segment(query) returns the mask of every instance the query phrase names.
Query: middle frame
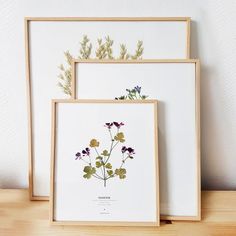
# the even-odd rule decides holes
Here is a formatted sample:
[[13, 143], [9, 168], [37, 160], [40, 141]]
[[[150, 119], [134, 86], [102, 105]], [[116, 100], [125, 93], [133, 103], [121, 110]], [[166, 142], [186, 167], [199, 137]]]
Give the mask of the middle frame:
[[159, 135], [160, 177], [160, 187], [161, 219], [176, 220], [200, 220], [201, 191], [200, 180], [200, 64], [198, 59], [172, 59], [158, 60], [152, 59], [150, 60], [145, 59], [141, 60], [132, 60], [128, 61], [120, 60], [74, 60], [72, 64], [72, 97], [82, 99], [109, 99], [124, 100], [128, 99], [132, 100], [137, 99], [158, 99], [159, 103], [158, 109], [159, 119], [158, 129]]

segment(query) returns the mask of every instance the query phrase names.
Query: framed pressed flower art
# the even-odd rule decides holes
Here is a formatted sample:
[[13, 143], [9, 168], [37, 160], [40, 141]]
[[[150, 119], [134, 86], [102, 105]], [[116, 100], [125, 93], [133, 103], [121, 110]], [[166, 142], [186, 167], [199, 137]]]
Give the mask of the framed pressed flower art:
[[160, 211], [162, 219], [185, 220], [200, 220], [200, 111], [199, 92], [200, 88], [199, 65], [199, 60], [144, 60], [118, 61], [78, 60], [74, 61], [74, 75], [72, 85], [73, 97], [83, 99], [91, 98], [94, 99], [111, 99], [124, 101], [135, 100], [158, 99], [159, 103], [158, 107], [159, 121], [159, 143], [160, 165], [160, 199], [161, 207]]
[[159, 226], [159, 180], [157, 130], [157, 100], [137, 101], [91, 100], [54, 100], [52, 104], [53, 108], [52, 137], [51, 191], [50, 200], [51, 222], [56, 224], [103, 225], [125, 225]]
[[120, 59], [124, 60], [148, 58], [189, 58], [190, 46], [190, 18], [186, 17], [153, 17], [145, 18], [141, 17], [131, 18], [99, 18], [51, 17], [30, 17], [25, 19], [26, 47], [26, 71], [28, 91], [29, 129], [29, 174], [30, 199], [35, 200], [48, 200], [49, 193], [50, 151], [50, 105], [51, 99], [62, 98], [60, 99], [70, 98], [72, 93], [71, 89], [72, 63], [72, 58], [91, 59], [110, 59], [115, 60]]

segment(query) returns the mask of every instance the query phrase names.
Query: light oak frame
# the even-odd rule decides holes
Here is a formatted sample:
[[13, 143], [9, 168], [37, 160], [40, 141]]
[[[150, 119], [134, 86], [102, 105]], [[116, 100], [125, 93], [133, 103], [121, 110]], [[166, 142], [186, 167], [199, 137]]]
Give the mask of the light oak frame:
[[[160, 226], [160, 212], [159, 179], [159, 172], [158, 149], [158, 113], [157, 109], [158, 101], [156, 100], [147, 100], [143, 101], [139, 100], [132, 101], [128, 100], [125, 101], [109, 100], [80, 99], [78, 100], [60, 99], [52, 100], [52, 123], [51, 140], [52, 144], [51, 149], [51, 167], [50, 190], [50, 220], [51, 224], [60, 225], [82, 225], [117, 226]], [[86, 221], [56, 221], [54, 218], [54, 212], [55, 206], [54, 202], [55, 196], [54, 192], [55, 172], [56, 150], [57, 113], [57, 104], [61, 104], [64, 103], [70, 104], [72, 103], [89, 104], [152, 104], [154, 108], [154, 137], [155, 147], [154, 153], [155, 157], [156, 183], [156, 216], [157, 222], [117, 222], [95, 221], [90, 221], [92, 222]]]
[[196, 100], [195, 109], [195, 113], [196, 135], [196, 162], [197, 174], [196, 179], [197, 177], [198, 199], [198, 211], [196, 216], [183, 216], [161, 215], [161, 220], [176, 220], [193, 221], [197, 221], [201, 220], [201, 167], [200, 158], [201, 160], [200, 137], [200, 61], [197, 59], [164, 59], [166, 60], [158, 59], [154, 60], [154, 59], [149, 60], [145, 59], [141, 60], [131, 60], [127, 61], [121, 60], [97, 60], [73, 60], [72, 67], [72, 98], [77, 99], [76, 90], [76, 85], [79, 81], [76, 81], [76, 64], [79, 63], [118, 63], [137, 64], [142, 63], [140, 64], [147, 63], [195, 63], [196, 72], [195, 77], [195, 87], [196, 91], [195, 102]]
[[26, 72], [27, 94], [28, 100], [27, 98], [28, 114], [28, 144], [29, 166], [29, 194], [30, 200], [49, 200], [49, 197], [45, 196], [38, 196], [34, 195], [33, 190], [34, 181], [33, 180], [34, 167], [33, 152], [34, 148], [33, 125], [33, 111], [32, 113], [33, 107], [32, 101], [31, 78], [31, 74], [30, 51], [30, 31], [29, 26], [30, 22], [37, 21], [49, 21], [47, 22], [56, 21], [97, 21], [115, 21], [113, 22], [120, 21], [185, 21], [187, 25], [186, 40], [186, 58], [190, 58], [190, 29], [191, 17], [25, 17], [25, 44]]

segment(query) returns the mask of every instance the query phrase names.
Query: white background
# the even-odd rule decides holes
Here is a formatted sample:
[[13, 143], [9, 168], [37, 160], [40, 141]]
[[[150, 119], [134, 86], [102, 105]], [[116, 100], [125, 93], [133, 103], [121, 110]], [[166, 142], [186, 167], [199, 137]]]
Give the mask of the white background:
[[[156, 173], [155, 138], [154, 104], [80, 104], [76, 103], [70, 104], [58, 104], [57, 106], [57, 122], [55, 172], [55, 220], [70, 221], [110, 221], [153, 222], [157, 221], [157, 208], [156, 191], [157, 190]], [[120, 166], [122, 158], [121, 149], [123, 145], [134, 148], [135, 152], [134, 159], [128, 159], [123, 166], [127, 170], [126, 178], [121, 180], [117, 177], [107, 180], [106, 187], [103, 186], [103, 181], [94, 178], [86, 179], [82, 178], [84, 174], [83, 169], [86, 164], [81, 160], [75, 160], [75, 153], [80, 152], [89, 145], [90, 139], [96, 138], [100, 143], [97, 149], [100, 154], [104, 149], [110, 150], [111, 139], [108, 130], [103, 124], [114, 121], [125, 123], [119, 130], [125, 134], [125, 142], [119, 144], [115, 147], [109, 160], [113, 166], [113, 171]], [[95, 200], [105, 196], [111, 197], [110, 205], [102, 207]], [[93, 148], [91, 148], [91, 159], [94, 167], [97, 155]], [[113, 137], [116, 133], [116, 128], [113, 126], [111, 130]], [[100, 170], [97, 170], [97, 174], [100, 175]], [[82, 157], [85, 160], [89, 157]]]
[[28, 187], [27, 121], [24, 45], [24, 16], [188, 16], [192, 16], [191, 43], [191, 54], [193, 58], [200, 58], [202, 66], [201, 103], [202, 147], [202, 178], [203, 188], [214, 189], [234, 189], [236, 185], [236, 163], [235, 159], [236, 147], [236, 126], [235, 122], [236, 112], [236, 82], [235, 78], [236, 70], [235, 64], [236, 46], [236, 2], [232, 0], [167, 0], [163, 1], [159, 0], [115, 0], [87, 1], [66, 0], [37, 1], [15, 0], [0, 0], [0, 79], [1, 83], [0, 92], [0, 187]]

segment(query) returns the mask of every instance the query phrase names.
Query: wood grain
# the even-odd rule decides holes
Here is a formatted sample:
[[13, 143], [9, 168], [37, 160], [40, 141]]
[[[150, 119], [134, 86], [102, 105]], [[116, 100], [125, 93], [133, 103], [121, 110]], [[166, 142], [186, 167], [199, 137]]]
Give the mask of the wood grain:
[[236, 236], [236, 191], [206, 191], [202, 192], [202, 222], [183, 222], [179, 221], [165, 222], [166, 221], [161, 222], [161, 227], [125, 227], [73, 226], [51, 226], [49, 222], [49, 202], [43, 201], [30, 201], [28, 198], [28, 190], [9, 190], [0, 190], [0, 236], [47, 236], [53, 235], [60, 236], [132, 236], [155, 236], [159, 235], [172, 236], [203, 236], [207, 235], [222, 236]]

